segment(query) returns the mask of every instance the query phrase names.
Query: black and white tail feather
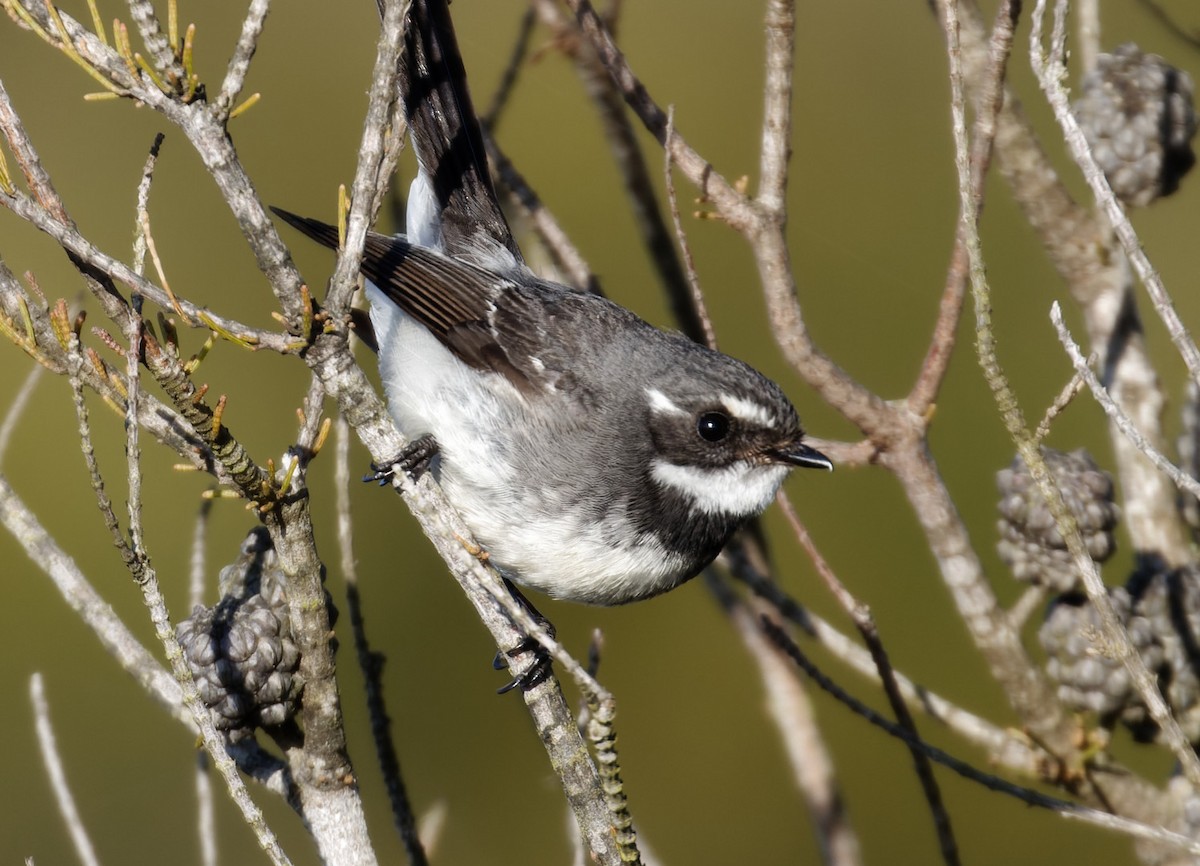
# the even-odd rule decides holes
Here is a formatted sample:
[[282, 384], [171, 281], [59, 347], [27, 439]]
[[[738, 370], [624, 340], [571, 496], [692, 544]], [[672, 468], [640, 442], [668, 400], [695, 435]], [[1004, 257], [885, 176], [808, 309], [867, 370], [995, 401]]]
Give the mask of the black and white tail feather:
[[493, 267], [523, 265], [523, 258], [500, 207], [488, 167], [482, 132], [467, 86], [466, 74], [446, 2], [439, 0], [412, 3], [406, 37], [406, 61], [399, 77], [419, 172], [409, 192], [406, 229], [410, 242], [442, 251], [447, 256]]

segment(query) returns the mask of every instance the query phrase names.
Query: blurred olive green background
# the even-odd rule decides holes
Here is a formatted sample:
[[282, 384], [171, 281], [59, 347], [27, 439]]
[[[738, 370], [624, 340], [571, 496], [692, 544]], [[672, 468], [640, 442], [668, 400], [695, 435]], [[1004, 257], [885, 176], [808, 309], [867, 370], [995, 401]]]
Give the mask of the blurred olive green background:
[[[799, 3], [790, 234], [802, 302], [814, 340], [852, 374], [888, 399], [905, 395], [924, 355], [953, 238], [956, 205], [943, 36], [925, 1]], [[699, 581], [666, 597], [613, 611], [544, 603], [567, 647], [583, 654], [593, 627], [607, 638], [601, 677], [619, 699], [618, 733], [630, 806], [644, 841], [665, 863], [815, 863], [817, 852], [752, 664]], [[562, 864], [571, 857], [563, 799], [517, 696], [496, 697], [489, 639], [394, 494], [358, 484], [353, 491], [357, 554], [371, 640], [388, 658], [384, 680], [409, 792], [421, 814], [442, 803], [446, 822], [433, 862], [444, 864]], [[104, 863], [197, 862], [192, 782], [194, 743], [109, 658], [8, 535], [0, 535], [6, 578], [0, 613], [0, 741], [5, 744], [0, 800], [0, 861], [74, 862], [38, 755], [27, 693], [30, 674], [43, 672], [66, 769]], [[221, 200], [183, 136], [152, 111], [124, 102], [82, 102], [95, 83], [33, 36], [0, 19], [0, 75], [80, 229], [105, 251], [129, 258], [136, 182], [155, 131], [167, 132], [150, 203], [157, 244], [175, 292], [266, 328], [274, 303]], [[351, 181], [378, 25], [373, 3], [280, 2], [269, 20], [246, 88], [263, 101], [232, 125], [234, 140], [264, 200], [312, 215], [333, 216], [337, 183]], [[907, 503], [889, 474], [875, 468], [793, 476], [787, 489], [841, 579], [871, 605], [898, 668], [951, 699], [1004, 725], [1015, 721], [960, 625]], [[659, 324], [669, 323], [596, 119], [570, 66], [552, 51], [527, 67], [498, 138], [584, 252], [612, 296]], [[625, 2], [620, 42], [659, 103], [675, 105], [677, 129], [727, 177], [756, 176], [763, 52], [760, 2]], [[136, 590], [109, 543], [87, 486], [66, 382], [46, 376], [1, 468], [145, 644], [159, 653]], [[984, 221], [1001, 354], [1028, 414], [1036, 419], [1070, 375], [1046, 315], [1063, 290], [1002, 184], [991, 183]], [[814, 699], [869, 864], [936, 863], [937, 847], [905, 749], [819, 693]], [[932, 441], [937, 459], [1003, 600], [1020, 594], [994, 555], [994, 474], [1013, 453], [976, 367], [967, 326], [940, 400]], [[1023, 806], [938, 771], [967, 864], [1133, 863], [1129, 842]], [[781, 380], [816, 436], [855, 437], [786, 367], [768, 334], [755, 271], [745, 245], [717, 221], [686, 222], [723, 347]], [[299, 361], [218, 346], [197, 376], [230, 398], [225, 421], [261, 461], [291, 443], [306, 377]], [[175, 618], [185, 616], [189, 539], [207, 479], [169, 471], [176, 458], [147, 440], [146, 536]], [[1195, 182], [1134, 220], [1188, 324], [1197, 321], [1195, 236], [1200, 196]], [[453, 9], [477, 104], [487, 105], [517, 30], [522, 0], [456, 0]], [[361, 707], [361, 684], [343, 617], [341, 681], [351, 742], [380, 858], [401, 861]], [[7, 212], [0, 212], [0, 252], [13, 271], [34, 270], [47, 297], [79, 300], [82, 285], [53, 244]], [[1198, 75], [1200, 56], [1130, 0], [1103, 4], [1105, 48], [1132, 39]], [[213, 93], [240, 25], [238, 4], [182, 2], [182, 18], [199, 24], [196, 65]], [[774, 514], [767, 517], [785, 587], [848, 629]], [[345, 609], [332, 528], [332, 459], [312, 467], [313, 503], [333, 597]], [[238, 502], [219, 501], [213, 512], [207, 550], [211, 575], [231, 559], [253, 519]], [[1086, 445], [1105, 464], [1110, 453], [1100, 412], [1083, 400], [1058, 421], [1051, 443], [1064, 448]], [[93, 419], [109, 490], [123, 503], [122, 421], [96, 402]], [[220, 792], [217, 797], [222, 863], [260, 862], [253, 838]], [[316, 863], [315, 852], [294, 815], [271, 796], [252, 788], [296, 863]], [[7, 406], [32, 362], [10, 345], [0, 346], [0, 406]], [[1030, 81], [1024, 21], [1012, 75], [1036, 122], [1053, 135]], [[306, 277], [320, 295], [332, 257], [285, 231]], [[1183, 376], [1157, 321], [1147, 325], [1169, 394], [1180, 394]], [[1118, 738], [1118, 756], [1161, 781], [1170, 772], [1169, 759]], [[874, 688], [817, 651], [816, 658], [853, 691], [878, 704]], [[984, 767], [988, 757], [925, 723], [930, 740]], [[1192, 29], [1200, 15], [1189, 0], [1162, 3]], [[1085, 195], [1078, 173], [1049, 145], [1073, 190]], [[1105, 569], [1111, 583], [1124, 580], [1128, 550]], [[126, 15], [123, 5], [102, 3], [105, 16]], [[662, 154], [644, 138], [652, 166]], [[369, 461], [355, 443], [355, 468]], [[79, 0], [64, 7], [87, 19]], [[694, 193], [680, 182], [687, 211]]]

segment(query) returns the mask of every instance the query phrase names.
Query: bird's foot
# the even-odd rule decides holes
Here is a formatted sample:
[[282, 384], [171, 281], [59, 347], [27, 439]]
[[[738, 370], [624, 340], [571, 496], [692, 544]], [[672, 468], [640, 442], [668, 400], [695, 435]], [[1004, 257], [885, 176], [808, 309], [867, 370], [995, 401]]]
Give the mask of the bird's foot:
[[429, 467], [432, 460], [438, 453], [438, 444], [430, 433], [411, 442], [391, 460], [370, 464], [374, 473], [363, 476], [363, 482], [377, 482], [382, 486], [390, 484], [397, 470], [405, 472], [414, 480], [418, 479]]
[[498, 695], [502, 695], [519, 687], [522, 692], [528, 692], [549, 678], [553, 674], [552, 658], [535, 638], [526, 636], [512, 649], [505, 652], [497, 652], [493, 661], [493, 669], [498, 670], [509, 670], [509, 658], [529, 652], [534, 653], [534, 660], [524, 672], [516, 676], [508, 683], [496, 690]]
[[[534, 660], [522, 674], [515, 676], [513, 680], [497, 690], [497, 694], [504, 694], [518, 687], [524, 692], [529, 691], [550, 677], [553, 671], [552, 659], [544, 647], [534, 637], [526, 635], [514, 648], [505, 652], [497, 652], [493, 662], [494, 670], [505, 670], [509, 668], [509, 659], [527, 653], [534, 653]], [[515, 600], [551, 638], [555, 637], [556, 630], [552, 623], [530, 602], [510, 580], [504, 578], [505, 585]]]

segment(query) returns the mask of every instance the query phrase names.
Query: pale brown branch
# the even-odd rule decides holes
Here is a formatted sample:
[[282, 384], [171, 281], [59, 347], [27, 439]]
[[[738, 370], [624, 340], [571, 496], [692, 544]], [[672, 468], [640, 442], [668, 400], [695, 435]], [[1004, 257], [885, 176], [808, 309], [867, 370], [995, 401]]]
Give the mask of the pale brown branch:
[[795, 0], [768, 0], [765, 13], [766, 53], [764, 91], [764, 115], [761, 142], [759, 190], [755, 198], [757, 205], [766, 213], [786, 220], [788, 168], [791, 151], [791, 125], [796, 19]]
[[733, 626], [757, 666], [766, 693], [769, 711], [783, 741], [796, 785], [802, 796], [813, 826], [824, 864], [831, 866], [856, 866], [862, 862], [861, 848], [849, 816], [837, 776], [833, 757], [821, 733], [812, 704], [801, 681], [796, 677], [779, 650], [766, 639], [758, 625], [757, 617], [763, 604], [753, 605], [742, 601], [711, 568], [703, 574], [707, 585], [728, 615]]
[[[976, 116], [971, 137], [971, 164], [972, 194], [982, 211], [985, 181], [990, 167], [1000, 114], [1004, 105], [1005, 81], [1020, 5], [1016, 0], [1007, 0], [1000, 5], [993, 25], [986, 66], [979, 81], [973, 82]], [[957, 233], [931, 342], [917, 379], [907, 398], [909, 409], [919, 415], [926, 416], [936, 399], [949, 366], [962, 313], [969, 273], [969, 260], [963, 236]]]

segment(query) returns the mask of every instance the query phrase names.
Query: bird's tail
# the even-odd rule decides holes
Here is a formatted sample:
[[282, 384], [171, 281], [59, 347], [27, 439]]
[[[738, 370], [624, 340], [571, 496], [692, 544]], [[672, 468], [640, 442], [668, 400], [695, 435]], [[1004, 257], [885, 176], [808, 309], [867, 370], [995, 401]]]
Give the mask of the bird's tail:
[[469, 94], [466, 75], [446, 0], [414, 0], [410, 8], [404, 60], [400, 83], [413, 143], [423, 177], [415, 183], [410, 201], [408, 235], [416, 241], [431, 234], [439, 237], [442, 251], [452, 257], [474, 258], [482, 248], [507, 248], [519, 263], [522, 259], [499, 204], [489, 172], [482, 131]]

